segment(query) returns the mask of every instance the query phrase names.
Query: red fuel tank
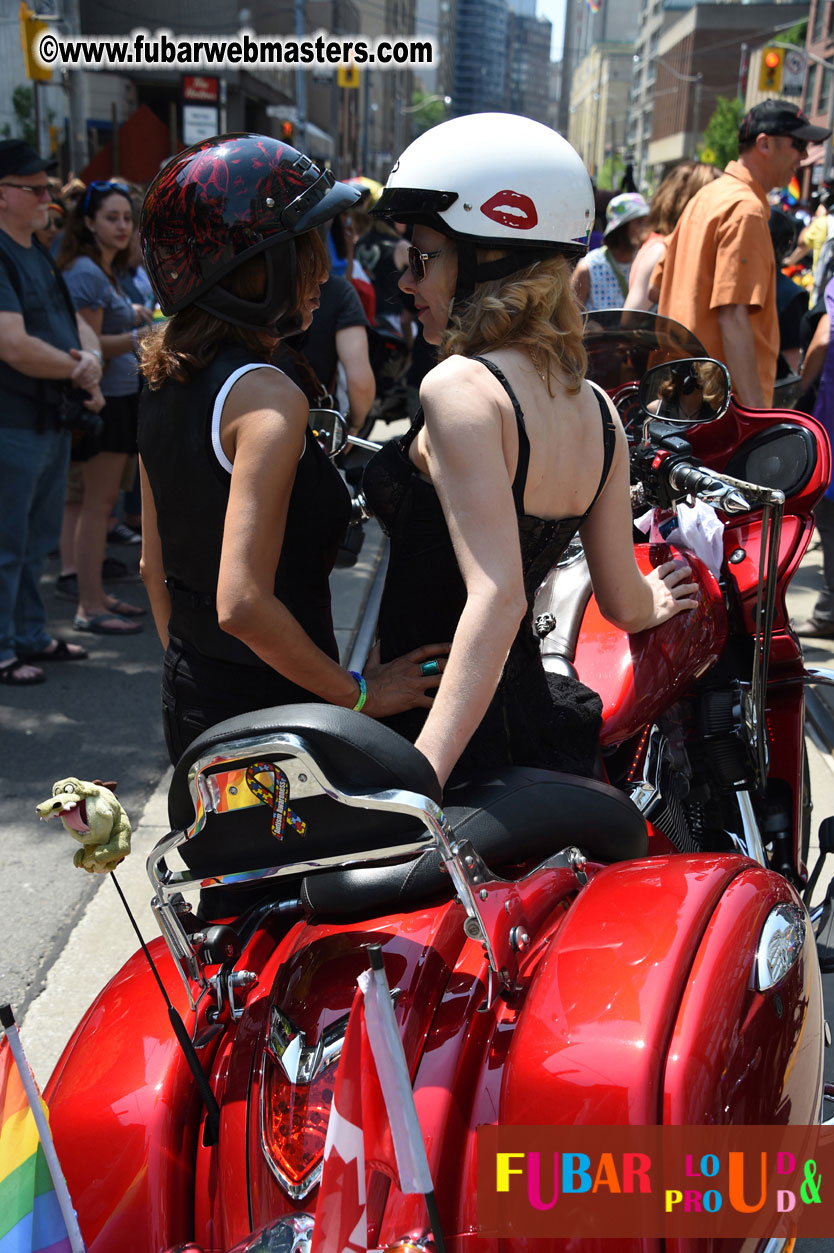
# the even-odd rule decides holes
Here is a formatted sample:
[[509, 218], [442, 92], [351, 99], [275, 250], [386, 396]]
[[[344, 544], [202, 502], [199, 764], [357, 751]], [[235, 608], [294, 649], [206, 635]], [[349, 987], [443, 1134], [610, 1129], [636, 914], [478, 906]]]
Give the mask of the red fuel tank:
[[[652, 723], [691, 683], [709, 670], [722, 653], [728, 633], [727, 614], [720, 588], [711, 571], [689, 552], [685, 556], [700, 587], [699, 607], [679, 614], [658, 628], [630, 636], [603, 618], [592, 595], [585, 613], [574, 662], [581, 681], [599, 693], [603, 702], [602, 745], [617, 744], [638, 733], [646, 725]], [[678, 550], [660, 545], [639, 545], [634, 552], [643, 574], [670, 559], [685, 559]]]

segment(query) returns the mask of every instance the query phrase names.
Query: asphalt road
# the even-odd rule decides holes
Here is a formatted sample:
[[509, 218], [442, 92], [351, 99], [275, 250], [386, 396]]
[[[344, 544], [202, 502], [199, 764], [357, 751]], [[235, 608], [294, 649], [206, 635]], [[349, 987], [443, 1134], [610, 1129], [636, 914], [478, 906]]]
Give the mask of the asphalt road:
[[[46, 666], [47, 682], [36, 687], [0, 688], [0, 833], [4, 855], [0, 889], [0, 1000], [10, 1002], [19, 1017], [42, 988], [45, 974], [99, 884], [72, 866], [73, 847], [60, 822], [39, 823], [33, 806], [50, 796], [53, 782], [68, 775], [119, 782], [119, 796], [129, 813], [140, 812], [168, 763], [158, 709], [162, 651], [148, 613], [142, 634], [120, 638], [82, 634], [71, 628], [74, 605], [54, 596], [56, 561], [45, 572], [43, 583], [52, 631], [87, 648], [90, 656], [84, 661]], [[123, 599], [148, 606], [141, 582], [111, 584], [110, 589]], [[140, 546], [118, 546], [108, 551], [137, 571]]]

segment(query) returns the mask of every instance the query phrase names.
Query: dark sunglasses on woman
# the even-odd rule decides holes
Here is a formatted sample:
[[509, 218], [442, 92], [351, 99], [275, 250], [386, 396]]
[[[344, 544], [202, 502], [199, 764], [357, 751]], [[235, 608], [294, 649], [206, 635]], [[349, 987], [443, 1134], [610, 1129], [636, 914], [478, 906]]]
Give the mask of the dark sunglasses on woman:
[[426, 275], [426, 268], [425, 263], [430, 259], [436, 257], [441, 253], [442, 249], [427, 252], [423, 252], [415, 246], [411, 245], [408, 250], [408, 265], [412, 276], [417, 283], [422, 282]]

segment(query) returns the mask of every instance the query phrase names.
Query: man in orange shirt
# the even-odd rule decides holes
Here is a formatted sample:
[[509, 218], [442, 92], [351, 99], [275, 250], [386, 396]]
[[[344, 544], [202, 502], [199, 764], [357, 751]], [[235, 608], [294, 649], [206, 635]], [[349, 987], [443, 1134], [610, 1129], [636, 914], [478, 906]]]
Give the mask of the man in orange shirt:
[[658, 313], [681, 323], [696, 334], [710, 354], [726, 363], [730, 371], [736, 400], [747, 407], [762, 408], [771, 406], [779, 343], [775, 288], [775, 262], [769, 232], [768, 190], [786, 185], [797, 170], [810, 142], [821, 143], [831, 131], [813, 125], [797, 107], [784, 100], [767, 100], [753, 107], [740, 121], [738, 160], [729, 162], [722, 177], [702, 188], [686, 207], [673, 233], [668, 237], [666, 255], [653, 270], [652, 286], [659, 289]]

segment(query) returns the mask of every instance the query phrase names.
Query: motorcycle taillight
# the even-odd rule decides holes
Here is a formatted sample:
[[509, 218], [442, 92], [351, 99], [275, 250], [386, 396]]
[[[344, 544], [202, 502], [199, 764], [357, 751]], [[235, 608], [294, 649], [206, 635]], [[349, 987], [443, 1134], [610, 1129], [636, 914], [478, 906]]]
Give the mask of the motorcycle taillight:
[[279, 1064], [267, 1054], [264, 1058], [264, 1075], [261, 1095], [263, 1148], [270, 1167], [289, 1196], [297, 1200], [306, 1195], [318, 1181], [320, 1175], [338, 1059], [308, 1084], [292, 1083]]

